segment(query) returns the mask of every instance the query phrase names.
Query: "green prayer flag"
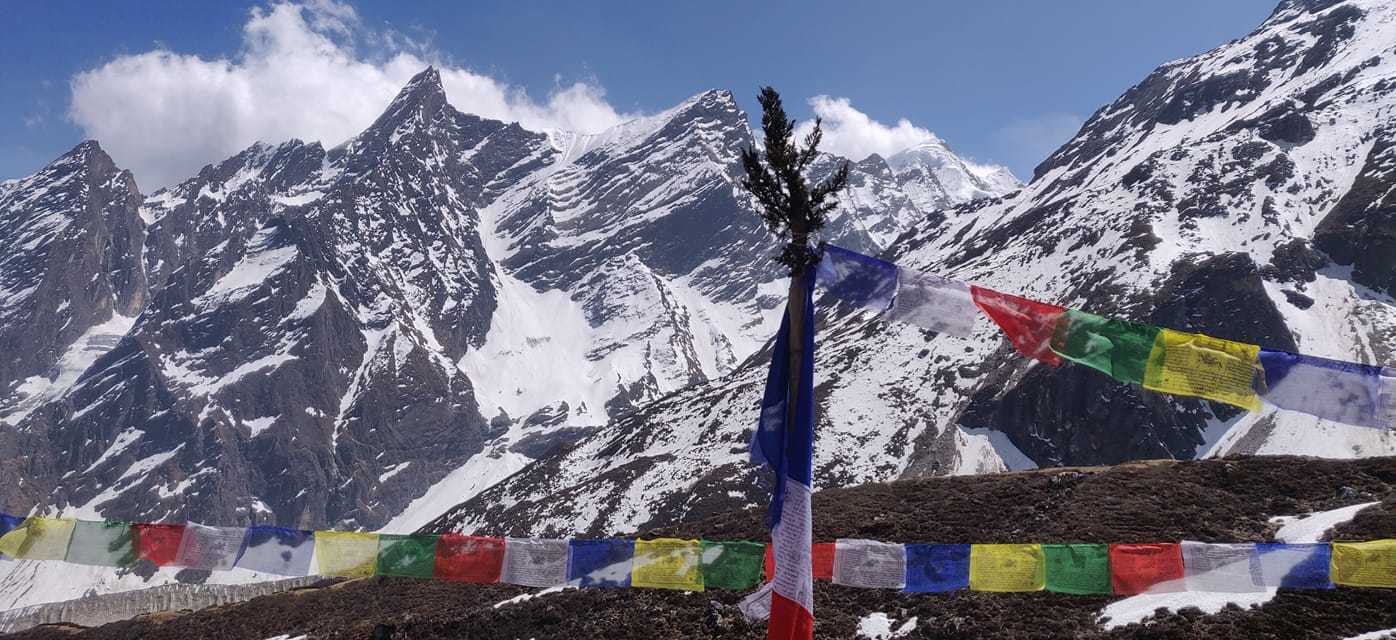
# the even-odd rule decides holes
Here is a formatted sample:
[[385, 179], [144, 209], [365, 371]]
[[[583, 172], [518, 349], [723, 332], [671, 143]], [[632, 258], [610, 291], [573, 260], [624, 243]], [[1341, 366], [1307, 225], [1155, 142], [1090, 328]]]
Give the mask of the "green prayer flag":
[[1077, 363], [1094, 368], [1121, 381], [1137, 384], [1143, 384], [1151, 353], [1160, 328], [1128, 322], [1073, 309], [1069, 309], [1058, 317], [1050, 348], [1060, 356]]
[[753, 542], [711, 542], [706, 540], [701, 542], [702, 550], [702, 558], [701, 565], [705, 588], [718, 589], [745, 590], [760, 584], [762, 569], [765, 557], [765, 544]]
[[1070, 594], [1113, 594], [1109, 557], [1109, 546], [1105, 544], [1044, 544], [1042, 547], [1046, 564], [1046, 590]]
[[424, 578], [432, 578], [434, 569], [437, 545], [440, 535], [412, 535], [380, 534], [376, 573], [383, 575]]
[[135, 563], [135, 551], [132, 541], [130, 522], [111, 522], [77, 521], [65, 558], [67, 562], [88, 565], [116, 567], [128, 567]]

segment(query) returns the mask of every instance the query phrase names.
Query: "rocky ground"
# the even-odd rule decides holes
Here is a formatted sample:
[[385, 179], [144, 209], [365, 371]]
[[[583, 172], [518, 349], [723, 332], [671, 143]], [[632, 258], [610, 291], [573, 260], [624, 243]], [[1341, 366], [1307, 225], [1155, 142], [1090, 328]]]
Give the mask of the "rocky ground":
[[[1377, 500], [1383, 501], [1326, 534], [1329, 539], [1374, 539], [1396, 537], [1396, 458], [1336, 461], [1286, 457], [1251, 457], [1220, 460], [1146, 462], [1107, 468], [1054, 469], [988, 476], [915, 479], [825, 491], [815, 494], [815, 540], [849, 537], [908, 542], [1044, 542], [1267, 541], [1274, 532], [1271, 516], [1299, 514]], [[537, 590], [504, 585], [469, 585], [437, 581], [379, 578], [332, 583], [212, 609], [145, 616], [90, 629], [49, 625], [11, 636], [24, 639], [268, 638], [284, 634], [314, 638], [762, 638], [765, 627], [746, 623], [735, 607], [744, 592], [684, 593], [653, 590], [569, 590], [505, 604], [505, 600]], [[918, 623], [906, 638], [1342, 638], [1396, 626], [1396, 590], [1339, 588], [1331, 591], [1284, 591], [1263, 606], [1205, 615], [1195, 609], [1160, 613], [1147, 622], [1105, 631], [1099, 626], [1099, 611], [1114, 598], [1045, 593], [1003, 594], [962, 591], [952, 594], [914, 594], [853, 589], [822, 582], [816, 588], [817, 637], [854, 638], [859, 620], [872, 612], [884, 612], [896, 628], [914, 616]], [[764, 540], [761, 511], [740, 511], [641, 535]]]

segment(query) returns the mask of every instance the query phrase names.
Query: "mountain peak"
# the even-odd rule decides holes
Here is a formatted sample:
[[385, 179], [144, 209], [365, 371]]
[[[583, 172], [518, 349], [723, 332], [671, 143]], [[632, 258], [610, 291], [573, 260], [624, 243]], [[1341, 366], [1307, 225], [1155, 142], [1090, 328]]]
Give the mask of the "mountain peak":
[[425, 70], [421, 71], [410, 80], [399, 93], [399, 100], [405, 95], [439, 93], [444, 95], [440, 74], [433, 66], [428, 66]]
[[96, 175], [106, 175], [116, 173], [120, 171], [115, 162], [101, 147], [98, 141], [90, 139], [80, 143], [71, 150], [55, 160], [46, 167], [45, 171], [62, 170], [75, 170], [79, 167]]
[[448, 104], [439, 73], [434, 67], [430, 66], [411, 78], [372, 126], [370, 130], [393, 130], [409, 119], [415, 119], [422, 122], [429, 121]]

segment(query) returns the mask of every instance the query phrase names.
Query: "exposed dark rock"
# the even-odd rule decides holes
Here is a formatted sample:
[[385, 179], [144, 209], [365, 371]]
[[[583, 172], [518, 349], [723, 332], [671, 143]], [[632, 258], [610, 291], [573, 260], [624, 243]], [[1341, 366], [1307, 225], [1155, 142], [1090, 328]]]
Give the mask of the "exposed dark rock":
[[1314, 245], [1340, 265], [1353, 265], [1353, 280], [1383, 292], [1396, 292], [1396, 230], [1396, 189], [1391, 188], [1396, 182], [1396, 133], [1388, 128], [1375, 140], [1353, 185], [1317, 227]]

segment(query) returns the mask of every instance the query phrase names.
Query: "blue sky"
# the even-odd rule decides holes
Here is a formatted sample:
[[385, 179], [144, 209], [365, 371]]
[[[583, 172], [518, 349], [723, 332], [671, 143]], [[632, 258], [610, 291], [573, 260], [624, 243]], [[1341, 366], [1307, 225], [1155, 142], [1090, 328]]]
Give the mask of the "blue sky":
[[406, 2], [202, 3], [149, 0], [139, 3], [52, 2], [7, 4], [0, 39], [0, 179], [30, 174], [86, 137], [98, 138], [121, 166], [133, 168], [144, 191], [179, 180], [259, 139], [276, 142], [293, 136], [336, 144], [368, 124], [405, 79], [428, 62], [442, 67], [448, 94], [458, 108], [538, 126], [597, 129], [636, 115], [656, 112], [709, 88], [731, 89], [748, 113], [757, 112], [756, 89], [768, 83], [781, 91], [793, 118], [813, 118], [816, 102], [831, 132], [826, 145], [855, 155], [934, 133], [974, 162], [1006, 164], [1022, 179], [1093, 112], [1168, 60], [1200, 53], [1249, 32], [1269, 14], [1277, 0], [1173, 0], [1146, 3], [1109, 0], [890, 2]]

